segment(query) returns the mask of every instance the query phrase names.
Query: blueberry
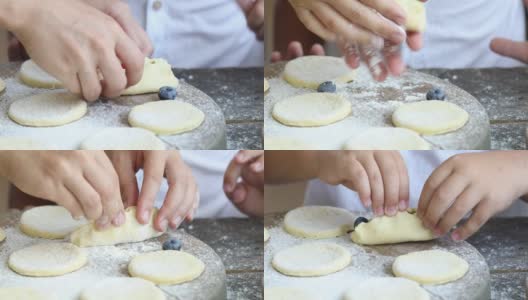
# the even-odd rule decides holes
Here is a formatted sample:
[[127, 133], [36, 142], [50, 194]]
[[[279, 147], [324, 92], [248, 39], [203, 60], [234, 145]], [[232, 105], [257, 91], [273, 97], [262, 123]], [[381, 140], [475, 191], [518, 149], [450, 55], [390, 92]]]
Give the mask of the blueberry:
[[354, 228], [358, 226], [360, 225], [358, 224], [364, 223], [368, 223], [369, 221], [369, 220], [363, 217], [359, 217], [355, 220], [354, 224]]
[[322, 83], [321, 83], [318, 88], [317, 91], [321, 93], [335, 93], [336, 91], [336, 85], [331, 81], [327, 81]]
[[426, 97], [427, 100], [444, 100], [446, 99], [446, 95], [444, 91], [440, 88], [436, 87], [427, 92]]
[[165, 250], [181, 250], [182, 246], [182, 244], [180, 240], [173, 238], [166, 240], [163, 244], [162, 249]]
[[160, 100], [174, 100], [177, 96], [177, 92], [175, 88], [173, 87], [168, 86], [164, 86], [159, 89], [158, 95]]

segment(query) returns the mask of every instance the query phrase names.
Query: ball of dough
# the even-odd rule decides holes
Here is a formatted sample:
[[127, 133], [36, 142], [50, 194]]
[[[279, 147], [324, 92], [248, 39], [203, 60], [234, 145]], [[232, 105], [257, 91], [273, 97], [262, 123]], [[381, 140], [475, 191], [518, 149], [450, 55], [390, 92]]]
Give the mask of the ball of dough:
[[0, 299], [25, 300], [53, 300], [58, 299], [53, 295], [52, 295], [47, 292], [46, 293], [27, 287], [0, 287]]
[[190, 254], [185, 252], [174, 250], [164, 250], [140, 254], [134, 257], [129, 264], [128, 269], [131, 276], [138, 277], [151, 281], [157, 284], [178, 284], [194, 280], [201, 275], [204, 270], [205, 266], [201, 260]]
[[308, 300], [315, 300], [316, 298], [306, 292], [302, 290], [297, 288], [283, 287], [272, 287], [268, 288], [265, 288], [264, 293], [264, 300], [293, 300], [297, 299]]
[[193, 130], [202, 124], [205, 117], [203, 112], [191, 104], [176, 100], [159, 101], [151, 102], [136, 106], [129, 112], [128, 120], [131, 126], [143, 128], [151, 131], [157, 134], [168, 135], [177, 134]]
[[268, 241], [269, 240], [270, 236], [266, 228], [264, 228], [264, 242]]
[[264, 146], [265, 150], [306, 150], [315, 149], [315, 147], [307, 144], [302, 141], [293, 138], [281, 137], [264, 137]]
[[427, 250], [414, 252], [403, 255], [397, 257], [392, 266], [393, 273], [397, 276], [413, 280], [423, 284], [442, 284], [454, 281], [464, 276], [469, 269], [469, 265], [465, 260], [454, 254], [446, 251], [438, 250]]
[[41, 141], [26, 137], [16, 137], [2, 136], [0, 139], [0, 150], [54, 150], [57, 148], [52, 145]]
[[[264, 77], [264, 92], [267, 92], [268, 91], [270, 87], [268, 82]], [[1, 92], [1, 88], [0, 90]]]
[[140, 128], [117, 127], [115, 128], [105, 128], [84, 140], [80, 145], [80, 149], [87, 150], [166, 150], [165, 144], [150, 131]]
[[61, 239], [67, 236], [81, 226], [82, 226], [88, 222], [84, 218], [76, 220], [71, 216], [70, 212], [61, 206], [53, 205], [49, 205], [45, 206], [38, 206], [25, 211], [22, 215], [20, 221], [20, 227], [21, 231], [30, 236], [39, 238], [54, 239]]
[[86, 102], [76, 95], [65, 92], [48, 93], [40, 94], [17, 100], [11, 104], [8, 111], [8, 115], [11, 119], [19, 124], [27, 126], [43, 127], [50, 126], [60, 126], [80, 119], [87, 113], [87, 106]]
[[285, 66], [283, 77], [291, 86], [302, 88], [317, 89], [322, 82], [331, 81], [339, 83], [346, 83], [355, 79], [355, 71], [346, 64], [343, 58], [326, 56], [303, 56], [290, 61]]
[[1, 93], [5, 90], [6, 86], [4, 81], [0, 78], [0, 93]]
[[396, 109], [392, 116], [393, 123], [398, 127], [402, 127], [410, 129], [422, 134], [433, 135], [446, 133], [458, 130], [465, 125], [469, 118], [468, 113], [463, 109], [457, 105], [449, 102], [436, 100], [430, 100], [426, 101], [422, 101], [405, 104]]
[[121, 95], [132, 95], [150, 93], [157, 93], [161, 87], [166, 86], [177, 88], [179, 85], [179, 81], [172, 71], [171, 65], [164, 59], [157, 58], [153, 59], [149, 58], [145, 58], [142, 78], [138, 83], [126, 89]]
[[274, 255], [272, 261], [272, 265], [274, 269], [283, 274], [290, 276], [306, 277], [317, 276], [321, 276], [337, 272], [347, 267], [351, 260], [351, 255], [348, 250], [343, 247], [333, 243], [323, 243], [318, 242], [314, 243], [305, 243], [281, 250]]
[[420, 135], [413, 131], [405, 128], [400, 128], [384, 127], [382, 128], [371, 128], [358, 135], [351, 138], [345, 143], [344, 148], [346, 150], [431, 150], [431, 145], [423, 139]]
[[19, 76], [22, 82], [27, 85], [31, 87], [53, 89], [58, 89], [63, 87], [63, 84], [57, 79], [39, 67], [35, 62], [31, 60], [27, 60], [22, 64], [20, 69]]
[[122, 300], [165, 300], [166, 297], [163, 291], [150, 282], [139, 278], [118, 277], [114, 278], [107, 278], [97, 283], [93, 286], [90, 286], [84, 289], [80, 297], [80, 300], [99, 300], [103, 299]]
[[1, 228], [0, 229], [0, 242], [4, 241], [6, 237], [5, 231]]
[[422, 1], [418, 0], [397, 0], [396, 2], [402, 7], [405, 12], [407, 17], [405, 26], [406, 30], [410, 31], [419, 32], [424, 32], [426, 27], [426, 10], [425, 5]]
[[9, 256], [8, 265], [12, 270], [21, 275], [28, 276], [40, 277], [57, 276], [69, 273], [77, 270], [83, 267], [87, 262], [87, 256], [83, 249], [81, 249], [74, 245], [69, 243], [40, 243], [15, 251]]
[[352, 229], [355, 220], [355, 216], [345, 209], [328, 206], [305, 206], [294, 209], [288, 212], [285, 216], [283, 225], [285, 230], [289, 233], [298, 237], [319, 239], [324, 238], [329, 238], [341, 236], [346, 234], [348, 230]]
[[347, 290], [343, 300], [407, 300], [411, 299], [416, 300], [429, 300], [430, 298], [426, 290], [422, 288], [415, 282], [401, 278], [379, 277], [381, 278], [369, 278], [355, 285]]
[[285, 125], [292, 126], [305, 127], [322, 126], [331, 124], [346, 118], [351, 112], [351, 103], [340, 95], [331, 93], [310, 93], [292, 97], [278, 102], [273, 106], [272, 115], [276, 120]]

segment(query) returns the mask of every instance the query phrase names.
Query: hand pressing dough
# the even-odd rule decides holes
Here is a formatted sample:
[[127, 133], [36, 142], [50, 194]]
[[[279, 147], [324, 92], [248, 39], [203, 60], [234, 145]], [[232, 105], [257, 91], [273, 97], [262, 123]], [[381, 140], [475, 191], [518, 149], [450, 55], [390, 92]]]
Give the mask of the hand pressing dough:
[[21, 231], [30, 236], [39, 238], [54, 239], [61, 239], [67, 236], [80, 227], [86, 224], [87, 222], [84, 218], [77, 220], [73, 219], [73, 218], [68, 210], [61, 206], [51, 205], [45, 206], [38, 206], [25, 211], [22, 215], [20, 221], [20, 227]]
[[93, 135], [89, 137], [80, 144], [80, 149], [87, 150], [166, 150], [165, 144], [150, 131], [140, 128], [116, 127], [114, 128], [105, 128]]
[[[264, 242], [268, 241], [270, 237], [270, 236], [266, 228], [264, 228]], [[1, 238], [0, 240], [1, 242]]]
[[172, 250], [162, 250], [153, 252], [139, 254], [132, 259], [128, 266], [128, 270], [131, 276], [138, 277], [151, 281], [157, 284], [165, 284], [170, 285], [179, 284], [194, 280], [202, 274], [205, 268], [204, 263], [193, 255], [182, 251]]
[[166, 135], [172, 135], [190, 131], [200, 126], [203, 122], [205, 117], [203, 112], [191, 104], [176, 100], [159, 101], [151, 102], [136, 106], [129, 112], [128, 120], [131, 126], [143, 128], [151, 131], [157, 134]]
[[48, 292], [44, 293], [29, 287], [0, 287], [0, 299], [23, 300], [54, 300], [58, 298]]
[[150, 282], [139, 278], [117, 277], [113, 278], [107, 278], [97, 283], [93, 286], [88, 287], [84, 289], [80, 297], [80, 300], [99, 300], [103, 299], [122, 300], [165, 300], [166, 297], [163, 291]]
[[0, 81], [0, 93], [1, 93], [5, 90], [6, 86], [3, 80], [1, 78]]
[[465, 275], [469, 268], [468, 264], [465, 260], [454, 254], [446, 251], [438, 250], [426, 250], [424, 251], [418, 251], [403, 255], [397, 257], [392, 266], [393, 273], [398, 277], [402, 277], [416, 281], [422, 284], [443, 284], [457, 280]]
[[40, 94], [17, 100], [10, 105], [8, 112], [8, 116], [14, 121], [21, 125], [38, 127], [57, 126], [67, 124], [80, 119], [87, 113], [87, 106], [86, 102], [76, 95], [65, 92], [48, 93]]
[[288, 287], [272, 287], [268, 288], [265, 288], [264, 293], [264, 300], [294, 300], [298, 299], [307, 300], [315, 300], [316, 298], [304, 291], [300, 289]]
[[425, 4], [419, 0], [397, 0], [397, 3], [402, 7], [405, 12], [407, 16], [407, 20], [405, 26], [406, 30], [416, 32], [424, 32], [426, 25], [426, 11]]
[[389, 244], [416, 241], [425, 241], [434, 239], [435, 237], [430, 230], [423, 226], [422, 221], [418, 218], [413, 210], [408, 211], [398, 212], [394, 217], [387, 216], [375, 217], [367, 223], [360, 223], [350, 235], [352, 240], [357, 244], [368, 245]]
[[348, 289], [344, 296], [344, 300], [410, 300], [429, 300], [430, 297], [426, 290], [420, 287], [420, 285], [413, 281], [401, 278], [382, 277], [378, 278], [369, 278], [359, 283]]
[[14, 137], [2, 136], [0, 139], [0, 150], [55, 150], [56, 148], [55, 146], [39, 141], [30, 138], [24, 137]]
[[137, 84], [126, 89], [121, 95], [132, 95], [150, 93], [157, 93], [162, 86], [170, 86], [176, 88], [179, 86], [179, 82], [173, 73], [170, 64], [165, 60], [160, 58], [156, 59], [145, 58], [143, 73], [141, 80]]
[[0, 242], [4, 241], [6, 237], [6, 235], [3, 229], [1, 227], [0, 230]]
[[303, 206], [290, 211], [285, 215], [283, 228], [289, 233], [298, 237], [319, 239], [324, 238], [329, 238], [341, 236], [346, 234], [348, 230], [352, 229], [355, 220], [355, 216], [345, 209], [328, 206]]
[[430, 135], [434, 135], [446, 133], [458, 130], [467, 123], [469, 116], [467, 112], [457, 105], [449, 102], [436, 100], [430, 100], [426, 101], [422, 101], [405, 104], [396, 109], [392, 116], [393, 123], [398, 127], [402, 127], [410, 129], [422, 134]]
[[278, 252], [273, 256], [272, 263], [273, 268], [284, 275], [293, 276], [304, 277], [321, 276], [337, 272], [347, 267], [350, 263], [351, 259], [351, 255], [348, 250], [343, 247], [333, 243], [311, 242], [313, 243], [304, 243], [299, 245], [284, 249]]
[[345, 143], [344, 148], [346, 150], [431, 150], [431, 145], [420, 136], [420, 135], [413, 131], [405, 128], [400, 128], [384, 127], [382, 128], [374, 128], [368, 129], [364, 132], [350, 139]]
[[273, 108], [272, 115], [276, 120], [285, 125], [291, 126], [304, 127], [322, 126], [331, 124], [346, 118], [351, 112], [351, 103], [340, 95], [331, 93], [309, 93], [291, 97], [276, 103]]
[[57, 79], [39, 67], [35, 62], [31, 60], [26, 60], [21, 66], [19, 74], [19, 77], [23, 83], [31, 87], [53, 89], [58, 89], [63, 88], [63, 84]]
[[315, 149], [315, 147], [307, 144], [302, 141], [291, 138], [283, 137], [264, 137], [264, 146], [265, 150], [306, 150]]
[[124, 224], [119, 227], [111, 227], [103, 231], [97, 230], [92, 222], [81, 227], [72, 233], [70, 238], [72, 243], [81, 247], [100, 246], [143, 241], [148, 239], [162, 235], [164, 233], [156, 231], [153, 227], [153, 221], [157, 211], [155, 208], [151, 213], [150, 221], [145, 225], [138, 223], [136, 216], [136, 207], [128, 207], [125, 212], [125, 216], [126, 220]]
[[[268, 91], [270, 87], [268, 82], [264, 77], [264, 92], [267, 92]], [[1, 88], [0, 90], [1, 92]]]
[[63, 275], [77, 270], [83, 267], [87, 262], [87, 256], [83, 249], [81, 249], [74, 245], [69, 243], [40, 243], [15, 251], [9, 256], [8, 265], [12, 270], [21, 275], [28, 276], [43, 277]]
[[322, 82], [331, 81], [338, 83], [346, 83], [355, 79], [355, 71], [346, 64], [343, 58], [326, 56], [303, 56], [290, 61], [285, 66], [283, 77], [291, 86], [302, 88], [317, 89]]

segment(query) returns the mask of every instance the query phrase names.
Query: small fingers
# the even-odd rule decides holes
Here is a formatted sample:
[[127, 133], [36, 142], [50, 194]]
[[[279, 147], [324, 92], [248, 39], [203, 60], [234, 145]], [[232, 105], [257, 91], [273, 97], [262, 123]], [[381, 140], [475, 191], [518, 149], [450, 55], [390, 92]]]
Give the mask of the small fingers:
[[380, 169], [373, 155], [372, 155], [362, 161], [362, 164], [366, 171], [368, 178], [371, 191], [372, 208], [376, 216], [382, 216], [384, 213], [384, 191], [383, 180]]
[[379, 167], [383, 184], [384, 196], [384, 213], [390, 216], [394, 216], [398, 211], [399, 191], [400, 181], [399, 176], [399, 172], [396, 161], [394, 159], [394, 152], [390, 151], [379, 151], [374, 154], [375, 161]]
[[450, 230], [459, 222], [463, 219], [465, 215], [469, 213], [475, 206], [481, 198], [480, 197], [479, 189], [471, 185], [469, 185], [458, 197], [454, 203], [447, 211], [443, 216], [434, 231], [437, 236], [441, 236], [445, 234]]
[[479, 229], [484, 225], [491, 216], [489, 212], [490, 210], [486, 200], [482, 200], [476, 207], [473, 212], [471, 216], [462, 226], [455, 229], [451, 236], [453, 240], [458, 241], [464, 240], [472, 235]]

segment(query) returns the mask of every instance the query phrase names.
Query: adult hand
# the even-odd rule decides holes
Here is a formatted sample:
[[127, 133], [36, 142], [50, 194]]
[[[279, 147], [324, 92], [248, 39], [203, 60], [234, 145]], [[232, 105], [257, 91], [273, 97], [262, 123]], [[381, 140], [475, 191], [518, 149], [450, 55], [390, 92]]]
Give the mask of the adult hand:
[[[169, 226], [175, 230], [184, 220], [191, 221], [199, 204], [199, 192], [190, 168], [183, 161], [178, 151], [106, 151], [118, 175], [122, 196], [126, 206], [137, 206], [137, 218], [140, 223], [145, 224], [149, 221], [149, 217], [154, 205], [155, 199], [165, 175], [168, 182], [168, 190], [163, 203], [154, 221], [154, 228], [159, 231], [166, 231]], [[141, 192], [139, 190], [135, 174], [141, 167], [144, 172], [144, 176]]]
[[264, 0], [236, 0], [243, 11], [246, 17], [249, 28], [256, 34], [258, 40], [263, 40], [264, 38], [265, 25], [264, 18]]
[[52, 201], [66, 208], [76, 219], [83, 216], [90, 220], [96, 220], [97, 228], [104, 229], [111, 225], [118, 226], [124, 224], [125, 218], [119, 187], [117, 175], [110, 161], [103, 151], [0, 151], [0, 173], [23, 192], [36, 197]]
[[[304, 52], [303, 47], [301, 43], [297, 41], [292, 41], [288, 46], [286, 54], [283, 54], [278, 51], [274, 51], [271, 56], [271, 62], [273, 63], [281, 61], [288, 61], [305, 55]], [[306, 55], [325, 55], [325, 51], [322, 45], [318, 44], [314, 44]]]

